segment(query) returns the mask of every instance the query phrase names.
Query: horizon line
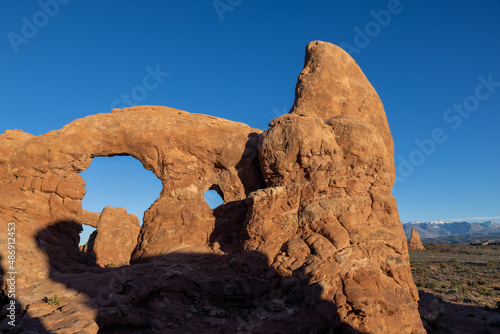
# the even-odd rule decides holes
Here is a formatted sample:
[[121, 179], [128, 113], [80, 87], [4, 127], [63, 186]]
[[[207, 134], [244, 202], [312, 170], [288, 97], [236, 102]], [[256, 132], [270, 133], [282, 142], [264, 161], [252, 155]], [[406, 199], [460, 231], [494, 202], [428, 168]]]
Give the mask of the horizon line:
[[478, 220], [487, 220], [485, 221], [492, 220], [500, 220], [500, 216], [495, 216], [491, 217], [473, 217], [465, 218], [447, 219], [428, 220], [411, 220], [407, 222], [413, 221], [411, 222], [418, 221], [439, 221], [448, 222], [459, 221]]
[[450, 219], [450, 221], [453, 220], [473, 220], [484, 219], [488, 220], [495, 219], [500, 219], [500, 216], [495, 216], [491, 217], [474, 217], [464, 218]]

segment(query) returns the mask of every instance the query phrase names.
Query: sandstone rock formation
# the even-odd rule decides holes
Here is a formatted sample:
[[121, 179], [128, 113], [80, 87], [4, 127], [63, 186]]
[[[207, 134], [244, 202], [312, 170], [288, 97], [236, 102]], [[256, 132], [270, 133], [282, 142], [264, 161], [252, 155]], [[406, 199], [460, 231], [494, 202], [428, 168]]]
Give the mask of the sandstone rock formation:
[[128, 214], [125, 208], [121, 208], [105, 207], [100, 215], [96, 226], [96, 230], [91, 235], [87, 243], [82, 250], [90, 254], [95, 259], [95, 263], [101, 266], [113, 267], [118, 265], [129, 264], [131, 255], [137, 244], [137, 240], [140, 230], [140, 223], [136, 215]]
[[411, 236], [408, 242], [408, 247], [409, 249], [418, 250], [425, 250], [425, 248], [423, 245], [419, 235], [418, 231], [414, 229], [412, 229], [411, 232]]
[[[17, 300], [25, 314], [17, 316], [21, 327], [35, 331], [96, 333], [98, 329], [138, 328], [143, 332], [186, 333], [203, 332], [254, 333], [424, 333], [417, 307], [418, 294], [411, 276], [406, 240], [391, 191], [395, 176], [392, 139], [382, 104], [375, 91], [352, 58], [337, 46], [321, 42], [312, 42], [307, 46], [305, 66], [299, 77], [294, 105], [289, 114], [278, 117], [264, 133], [239, 123], [164, 107], [146, 106], [127, 108], [76, 120], [61, 129], [36, 137], [17, 130], [0, 134], [0, 218], [3, 224], [16, 223]], [[126, 234], [138, 226], [125, 213], [109, 208], [100, 215], [82, 210], [81, 201], [85, 194], [85, 183], [78, 173], [88, 168], [94, 156], [132, 155], [161, 180], [163, 187], [160, 196], [146, 212], [130, 264], [117, 268], [104, 268], [88, 264], [88, 257], [77, 248], [81, 223], [97, 227], [93, 248], [99, 264], [107, 264], [108, 248], [109, 232]], [[204, 202], [203, 193], [212, 188], [223, 196], [224, 203], [214, 211]], [[61, 297], [61, 306], [56, 310], [41, 301], [55, 293]], [[117, 263], [129, 255], [132, 243], [117, 252]], [[1, 247], [2, 267], [8, 269], [6, 247]], [[1, 244], [7, 244], [6, 235], [0, 235]], [[3, 329], [8, 318], [0, 323]]]

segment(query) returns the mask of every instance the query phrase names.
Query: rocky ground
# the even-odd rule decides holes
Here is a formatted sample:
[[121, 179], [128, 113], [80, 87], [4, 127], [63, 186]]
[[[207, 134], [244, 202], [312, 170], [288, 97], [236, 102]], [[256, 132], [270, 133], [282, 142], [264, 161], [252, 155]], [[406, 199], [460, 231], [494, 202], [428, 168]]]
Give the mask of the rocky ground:
[[421, 297], [419, 309], [427, 330], [432, 333], [500, 333], [500, 245], [475, 246], [471, 245], [457, 245], [427, 244], [425, 250], [410, 250], [412, 273]]

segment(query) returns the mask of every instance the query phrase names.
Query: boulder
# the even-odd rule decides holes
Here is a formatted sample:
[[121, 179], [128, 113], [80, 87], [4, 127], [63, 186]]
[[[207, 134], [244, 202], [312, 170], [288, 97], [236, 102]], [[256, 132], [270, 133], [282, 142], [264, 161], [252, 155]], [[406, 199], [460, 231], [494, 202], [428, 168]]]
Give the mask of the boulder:
[[89, 246], [86, 251], [94, 255], [98, 265], [112, 267], [130, 263], [131, 255], [137, 244], [137, 240], [140, 230], [140, 223], [137, 217], [132, 214], [127, 214], [126, 208], [105, 207], [100, 215], [95, 233], [89, 241]]

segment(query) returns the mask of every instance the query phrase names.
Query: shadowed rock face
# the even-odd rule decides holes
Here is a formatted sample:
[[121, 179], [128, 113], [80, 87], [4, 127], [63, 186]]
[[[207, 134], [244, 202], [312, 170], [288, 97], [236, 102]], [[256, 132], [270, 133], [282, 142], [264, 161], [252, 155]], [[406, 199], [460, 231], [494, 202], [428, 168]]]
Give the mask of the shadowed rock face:
[[421, 239], [417, 230], [413, 229], [411, 231], [411, 236], [409, 241], [408, 242], [408, 247], [409, 249], [418, 250], [424, 250], [425, 248], [422, 243]]
[[[424, 333], [417, 309], [418, 294], [411, 277], [406, 241], [391, 191], [395, 176], [392, 139], [382, 104], [375, 91], [352, 58], [337, 46], [321, 42], [312, 42], [307, 46], [305, 66], [299, 77], [294, 105], [289, 114], [276, 118], [265, 133], [239, 123], [164, 107], [144, 106], [123, 109], [78, 119], [59, 130], [35, 137], [18, 130], [8, 131], [0, 136], [0, 218], [3, 223], [16, 222], [17, 230], [18, 301], [29, 311], [23, 318], [26, 326], [42, 326], [51, 331], [80, 329], [84, 333], [96, 333], [98, 328], [137, 327], [145, 331], [184, 332], [207, 331], [211, 328], [240, 333], [289, 333], [291, 327], [309, 333], [347, 332]], [[85, 183], [78, 173], [88, 168], [94, 156], [132, 155], [161, 180], [163, 187], [160, 196], [145, 213], [144, 221], [136, 241], [130, 239], [136, 224], [126, 213], [112, 208], [100, 215], [82, 210], [81, 201], [85, 194]], [[117, 248], [126, 239], [126, 246], [114, 255], [119, 261], [127, 257], [136, 265], [115, 269], [104, 269], [88, 263], [88, 258], [77, 249], [80, 224], [98, 226], [92, 248], [105, 257], [107, 247]], [[121, 288], [103, 297], [107, 280], [113, 272], [127, 271]], [[224, 204], [212, 211], [202, 198], [207, 189], [215, 189], [223, 196]], [[40, 299], [58, 292], [65, 303], [60, 312], [52, 312]], [[164, 318], [169, 306], [182, 310], [175, 319]], [[7, 254], [2, 247], [2, 267], [7, 268]], [[6, 235], [0, 235], [2, 242], [6, 244]], [[112, 234], [118, 239], [109, 243]]]

